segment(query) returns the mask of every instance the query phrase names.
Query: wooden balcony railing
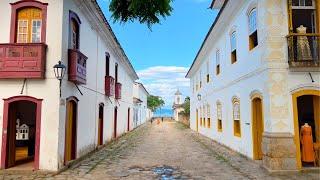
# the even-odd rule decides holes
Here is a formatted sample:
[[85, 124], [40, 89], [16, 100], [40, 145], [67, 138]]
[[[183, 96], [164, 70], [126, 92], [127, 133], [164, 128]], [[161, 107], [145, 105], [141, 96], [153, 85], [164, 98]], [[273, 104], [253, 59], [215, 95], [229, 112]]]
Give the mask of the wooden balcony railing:
[[122, 84], [120, 83], [116, 83], [115, 86], [115, 98], [117, 99], [121, 99], [122, 96], [121, 95]]
[[109, 97], [114, 96], [115, 92], [115, 79], [111, 76], [105, 76], [105, 95]]
[[6, 44], [0, 44], [0, 79], [13, 79], [24, 78], [37, 79], [41, 79], [45, 78], [46, 53], [46, 49], [47, 45], [43, 43], [10, 43]]
[[320, 54], [320, 35], [318, 34], [303, 34], [293, 33], [287, 36], [288, 46], [288, 57], [289, 67], [292, 69], [313, 71], [312, 68], [316, 71], [320, 71], [320, 58], [319, 60]]
[[69, 81], [73, 82], [77, 84], [86, 84], [86, 65], [87, 57], [78, 50], [73, 49], [69, 49], [68, 54], [69, 52], [68, 67], [68, 77]]

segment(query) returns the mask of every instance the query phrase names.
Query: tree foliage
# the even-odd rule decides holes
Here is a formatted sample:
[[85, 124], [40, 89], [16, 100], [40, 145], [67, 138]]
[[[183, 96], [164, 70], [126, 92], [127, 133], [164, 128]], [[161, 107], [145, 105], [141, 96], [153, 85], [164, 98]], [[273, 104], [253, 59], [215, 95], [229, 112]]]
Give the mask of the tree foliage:
[[163, 106], [164, 106], [165, 102], [163, 101], [161, 97], [157, 96], [151, 95], [149, 97], [148, 95], [147, 101], [147, 105], [149, 109], [153, 112], [157, 111], [155, 110], [157, 109]]
[[188, 115], [189, 117], [190, 113], [190, 97], [186, 97], [184, 102], [182, 106], [183, 106], [184, 109], [183, 114]]
[[112, 14], [112, 18], [116, 21], [125, 22], [137, 20], [142, 24], [146, 24], [150, 29], [153, 24], [155, 24], [160, 23], [160, 19], [161, 17], [166, 18], [164, 17], [170, 16], [173, 9], [171, 5], [172, 0], [111, 0], [111, 2], [109, 8]]

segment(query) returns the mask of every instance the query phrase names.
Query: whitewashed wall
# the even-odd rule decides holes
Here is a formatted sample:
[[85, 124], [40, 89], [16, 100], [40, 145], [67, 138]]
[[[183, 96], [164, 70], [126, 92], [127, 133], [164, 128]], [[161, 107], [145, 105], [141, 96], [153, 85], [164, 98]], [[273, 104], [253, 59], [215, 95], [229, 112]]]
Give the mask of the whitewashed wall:
[[[43, 99], [42, 103], [41, 124], [40, 151], [40, 169], [53, 170], [57, 170], [58, 148], [59, 110], [59, 84], [54, 75], [52, 67], [60, 60], [62, 56], [61, 52], [62, 26], [62, 17], [63, 5], [62, 0], [57, 0], [53, 1], [49, 0], [42, 0], [41, 2], [49, 3], [47, 10], [47, 16], [46, 43], [48, 46], [47, 52], [46, 71], [45, 75], [47, 79], [41, 80], [27, 80], [26, 86], [22, 95], [36, 97], [34, 98]], [[0, 80], [0, 128], [2, 133], [3, 113], [3, 98], [8, 98], [14, 96], [19, 96], [23, 83], [23, 79], [7, 80]], [[0, 0], [0, 21], [2, 25], [0, 29], [0, 43], [9, 43], [11, 16], [11, 7], [10, 3], [18, 2], [15, 0]]]
[[[131, 108], [130, 118], [132, 121], [133, 117], [132, 109], [133, 107], [132, 99], [133, 95], [133, 85], [135, 78], [130, 76], [125, 66], [120, 60], [121, 57], [114, 51], [114, 46], [105, 41], [101, 34], [97, 33], [96, 26], [89, 20], [87, 12], [81, 11], [74, 1], [65, 0], [64, 3], [63, 40], [62, 45], [62, 49], [64, 56], [64, 63], [67, 64], [67, 57], [69, 25], [69, 10], [71, 10], [78, 14], [81, 21], [80, 32], [80, 51], [88, 57], [87, 64], [87, 84], [79, 86], [80, 89], [84, 95], [83, 96], [79, 93], [74, 84], [64, 80], [63, 87], [63, 98], [67, 98], [71, 96], [76, 96], [79, 100], [78, 107], [77, 158], [95, 149], [97, 145], [98, 135], [98, 108], [100, 103], [104, 103], [104, 135], [103, 137], [104, 143], [112, 139], [114, 131], [114, 107], [118, 106], [117, 136], [119, 136], [127, 131], [128, 108]], [[112, 97], [109, 99], [105, 94], [104, 84], [105, 70], [105, 54], [107, 51], [110, 55], [110, 75], [115, 77], [115, 63], [118, 63], [118, 80], [122, 85], [122, 98], [117, 101]], [[60, 106], [60, 127], [62, 130], [59, 134], [59, 166], [63, 166], [65, 127], [65, 113], [66, 108], [65, 105]]]
[[136, 113], [136, 119], [137, 123], [134, 123], [133, 121], [133, 127], [135, 128], [140, 125], [144, 123], [149, 120], [151, 115], [147, 106], [147, 100], [148, 94], [143, 87], [143, 85], [139, 83], [135, 83], [133, 86], [133, 97], [134, 97], [141, 100], [142, 102], [138, 104], [135, 104], [135, 109], [134, 113]]
[[[217, 23], [214, 32], [210, 34], [207, 41], [194, 66], [190, 76], [190, 92], [193, 92], [191, 96], [191, 116], [190, 121], [192, 129], [196, 130], [196, 109], [208, 104], [210, 105], [211, 127], [210, 129], [199, 126], [199, 132], [249, 157], [253, 156], [252, 148], [251, 105], [250, 94], [255, 91], [260, 92], [263, 97], [264, 123], [266, 131], [273, 131], [271, 123], [273, 123], [269, 113], [270, 95], [268, 85], [268, 65], [264, 62], [262, 57], [266, 55], [266, 50], [261, 47], [262, 42], [266, 43], [266, 39], [264, 39], [264, 32], [260, 29], [266, 29], [261, 26], [261, 21], [266, 21], [266, 18], [260, 8], [267, 8], [260, 5], [259, 1], [253, 0], [245, 1], [241, 0], [236, 3], [228, 3], [224, 12]], [[320, 80], [320, 73], [312, 73], [315, 82], [311, 84], [311, 80], [306, 72], [300, 73], [294, 72], [290, 72], [287, 67], [285, 70], [288, 74], [287, 82], [289, 91], [287, 92], [289, 115], [288, 126], [283, 131], [293, 133], [293, 129], [291, 93], [298, 88], [319, 88]], [[247, 12], [257, 3], [258, 11], [258, 34], [259, 44], [254, 50], [248, 51], [249, 44], [248, 39], [248, 21]], [[237, 137], [233, 135], [232, 98], [236, 95], [240, 100], [241, 128], [241, 138]], [[231, 65], [230, 34], [236, 29], [237, 37], [237, 62]], [[222, 105], [222, 122], [223, 130], [221, 133], [217, 131], [217, 118], [216, 103], [219, 99]], [[220, 49], [220, 75], [216, 76], [216, 51]], [[206, 83], [207, 62], [209, 62], [210, 83]], [[201, 70], [202, 88], [196, 92], [196, 84], [199, 83], [200, 72]], [[286, 1], [283, 0], [280, 8], [283, 8], [283, 14], [286, 14]], [[200, 102], [197, 97], [199, 93], [202, 97]], [[282, 41], [287, 41], [284, 36]], [[286, 46], [282, 49], [286, 52]], [[282, 27], [287, 30], [289, 27]], [[199, 120], [201, 118], [199, 110]], [[203, 116], [206, 117], [207, 113]]]
[[[63, 100], [73, 95], [79, 99], [78, 109], [77, 152], [77, 158], [95, 149], [97, 145], [98, 120], [98, 105], [104, 102], [104, 142], [109, 141], [113, 137], [114, 117], [114, 107], [118, 106], [118, 117], [117, 134], [119, 136], [127, 131], [127, 119], [128, 108], [131, 109], [130, 119], [133, 119], [132, 101], [133, 93], [133, 85], [135, 78], [128, 71], [128, 65], [124, 65], [121, 55], [115, 51], [114, 43], [109, 43], [105, 40], [113, 41], [111, 36], [104, 38], [94, 30], [98, 27], [88, 19], [88, 15], [84, 11], [79, 9], [79, 5], [75, 5], [73, 0], [57, 0], [53, 1], [45, 0], [40, 1], [48, 3], [47, 12], [46, 44], [48, 45], [46, 67], [46, 79], [42, 80], [27, 80], [23, 95], [31, 96], [36, 98], [43, 99], [42, 105], [41, 122], [40, 153], [40, 169], [56, 171], [63, 166], [65, 135], [65, 127], [66, 107]], [[62, 102], [60, 102], [59, 93], [59, 83], [56, 79], [53, 72], [53, 66], [61, 59], [66, 66], [68, 61], [69, 10], [76, 12], [79, 16], [82, 22], [80, 32], [80, 51], [88, 57], [87, 64], [87, 84], [79, 86], [84, 95], [81, 96], [74, 84], [67, 81], [67, 73], [62, 84]], [[112, 98], [107, 98], [104, 94], [105, 56], [105, 52], [110, 52], [110, 72], [113, 77], [115, 72], [114, 64], [119, 63], [119, 82], [122, 83], [122, 100], [116, 101]], [[2, 0], [0, 3], [0, 10], [1, 14], [0, 19], [4, 28], [0, 28], [0, 43], [9, 43], [11, 14], [11, 6], [9, 3], [17, 2], [14, 0]], [[0, 99], [7, 98], [19, 95], [24, 80], [0, 80]], [[3, 114], [3, 102], [1, 99], [0, 104], [0, 128], [2, 132]]]

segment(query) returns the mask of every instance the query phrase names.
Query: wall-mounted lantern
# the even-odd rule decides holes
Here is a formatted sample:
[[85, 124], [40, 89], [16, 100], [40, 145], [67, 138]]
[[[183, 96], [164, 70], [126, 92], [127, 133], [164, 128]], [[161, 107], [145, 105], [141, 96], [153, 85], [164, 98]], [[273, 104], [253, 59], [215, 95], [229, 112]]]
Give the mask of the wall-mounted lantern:
[[198, 101], [201, 101], [201, 95], [199, 94], [197, 95]]
[[63, 65], [61, 61], [59, 61], [58, 64], [54, 65], [53, 69], [54, 68], [55, 77], [60, 81], [59, 87], [60, 93], [60, 98], [61, 96], [61, 87], [62, 81], [66, 72], [66, 66], [64, 64]]

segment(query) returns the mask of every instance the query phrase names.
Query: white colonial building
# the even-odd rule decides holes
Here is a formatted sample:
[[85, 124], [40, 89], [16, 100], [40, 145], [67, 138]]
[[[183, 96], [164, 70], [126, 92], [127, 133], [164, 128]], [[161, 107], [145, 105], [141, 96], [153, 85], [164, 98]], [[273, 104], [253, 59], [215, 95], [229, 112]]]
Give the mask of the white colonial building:
[[[128, 131], [133, 119], [133, 86], [138, 77], [130, 62], [120, 45], [98, 4], [95, 0], [41, 0], [37, 1], [31, 0], [0, 0], [0, 7], [1, 16], [0, 45], [0, 129], [2, 133], [1, 146], [1, 169], [16, 166], [15, 150], [16, 132], [16, 118], [20, 117], [20, 124], [24, 124], [30, 128], [27, 146], [33, 146], [34, 152], [28, 152], [33, 156], [33, 169], [50, 170], [55, 171], [60, 169], [82, 156], [94, 150], [98, 147]], [[60, 61], [66, 66], [66, 74], [61, 82], [61, 96], [59, 82], [55, 76], [53, 67]]]
[[142, 83], [136, 82], [133, 87], [133, 105], [134, 103], [133, 112], [134, 114], [132, 123], [132, 127], [135, 128], [146, 122], [151, 119], [153, 115], [152, 114], [151, 110], [148, 108], [147, 103], [147, 98], [149, 95], [148, 91], [146, 89]]
[[263, 166], [270, 170], [295, 170], [304, 168], [309, 165], [301, 160], [300, 127], [307, 122], [312, 127], [314, 143], [320, 141], [320, 85], [319, 36], [320, 4], [318, 0], [214, 0], [211, 5], [213, 9], [220, 9], [219, 13], [204, 41], [187, 75], [191, 83], [191, 128], [196, 131], [255, 160], [263, 160]]
[[174, 120], [179, 121], [179, 113], [183, 111], [184, 111], [183, 104], [184, 102], [182, 98], [182, 93], [178, 90], [177, 90], [174, 96], [174, 101], [172, 109], [173, 107], [173, 116]]

